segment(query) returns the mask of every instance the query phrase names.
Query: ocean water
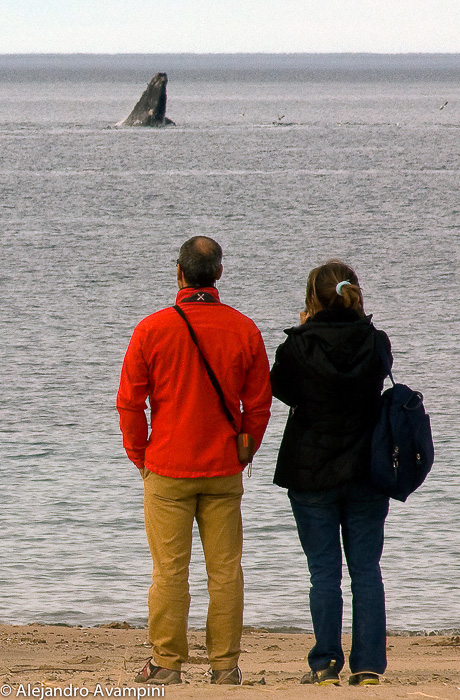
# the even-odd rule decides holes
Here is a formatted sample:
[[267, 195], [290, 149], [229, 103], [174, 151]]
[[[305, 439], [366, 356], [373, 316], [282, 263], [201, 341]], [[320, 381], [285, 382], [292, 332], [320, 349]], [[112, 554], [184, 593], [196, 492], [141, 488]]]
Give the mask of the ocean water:
[[[113, 620], [145, 624], [151, 565], [143, 527], [141, 479], [124, 454], [114, 405], [120, 368], [132, 329], [143, 316], [174, 302], [176, 252], [185, 238], [202, 233], [216, 238], [224, 248], [224, 275], [219, 286], [222, 300], [254, 318], [263, 334], [271, 362], [285, 328], [297, 323], [309, 268], [338, 255], [356, 267], [364, 292], [366, 309], [393, 340], [395, 378], [423, 392], [435, 435], [436, 463], [426, 483], [404, 505], [392, 501], [382, 562], [390, 630], [460, 629], [459, 370], [460, 56], [214, 56], [150, 56], [0, 56], [1, 378], [0, 526], [1, 530], [0, 621], [16, 623], [39, 621], [91, 625]], [[312, 629], [308, 608], [308, 574], [285, 492], [272, 484], [274, 464], [288, 409], [275, 400], [272, 418], [244, 496], [246, 608], [247, 625]], [[131, 110], [153, 73], [168, 72], [168, 115], [178, 126], [166, 129], [110, 128]], [[191, 567], [191, 625], [204, 626], [207, 602], [204, 563], [197, 537]], [[350, 625], [349, 581], [344, 571], [345, 627]]]

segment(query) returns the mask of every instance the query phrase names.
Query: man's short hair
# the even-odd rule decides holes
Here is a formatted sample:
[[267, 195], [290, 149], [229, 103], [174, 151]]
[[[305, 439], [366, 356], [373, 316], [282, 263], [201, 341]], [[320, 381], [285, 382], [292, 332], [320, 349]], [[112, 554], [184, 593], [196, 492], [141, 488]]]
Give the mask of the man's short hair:
[[179, 254], [178, 263], [184, 275], [187, 284], [193, 287], [205, 287], [214, 286], [215, 282], [219, 278], [222, 260], [222, 250], [219, 244], [211, 238], [204, 236], [194, 236], [188, 240], [181, 246]]

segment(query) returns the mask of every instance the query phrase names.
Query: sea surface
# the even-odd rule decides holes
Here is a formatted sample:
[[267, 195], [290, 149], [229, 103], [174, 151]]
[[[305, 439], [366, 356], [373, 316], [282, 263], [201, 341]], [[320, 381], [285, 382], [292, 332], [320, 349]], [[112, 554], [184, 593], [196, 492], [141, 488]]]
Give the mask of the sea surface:
[[[391, 502], [382, 565], [387, 595], [388, 629], [403, 631], [460, 630], [460, 444], [459, 285], [460, 167], [460, 55], [232, 55], [0, 56], [1, 317], [0, 622], [40, 622], [91, 625], [116, 620], [142, 626], [146, 620], [151, 564], [143, 527], [142, 481], [123, 451], [115, 401], [121, 363], [133, 328], [145, 315], [175, 302], [175, 261], [180, 243], [195, 234], [215, 237], [224, 248], [224, 274], [219, 286], [221, 299], [251, 316], [261, 328], [271, 362], [285, 328], [297, 324], [309, 269], [337, 255], [356, 268], [364, 291], [366, 310], [393, 340], [395, 378], [423, 392], [433, 427], [437, 461], [425, 484], [403, 504]], [[251, 479], [244, 479], [246, 625], [311, 629], [308, 601], [309, 578], [285, 491], [271, 484], [275, 461], [288, 409], [275, 400], [272, 418]], [[154, 72], [168, 72], [168, 115], [178, 126], [164, 129], [113, 128], [134, 106]], [[191, 567], [191, 625], [204, 627], [207, 601], [203, 556], [196, 536]], [[345, 627], [350, 628], [349, 579], [344, 571]]]

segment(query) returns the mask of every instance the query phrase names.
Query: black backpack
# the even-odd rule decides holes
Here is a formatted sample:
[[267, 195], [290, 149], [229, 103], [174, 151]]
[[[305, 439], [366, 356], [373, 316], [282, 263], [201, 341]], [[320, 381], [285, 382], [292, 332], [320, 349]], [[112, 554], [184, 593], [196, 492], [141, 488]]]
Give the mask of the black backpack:
[[376, 346], [393, 386], [382, 393], [380, 417], [374, 429], [372, 439], [370, 477], [372, 483], [377, 490], [399, 501], [406, 501], [407, 497], [422, 484], [431, 469], [434, 459], [434, 449], [429, 415], [425, 411], [422, 394], [394, 381], [388, 356], [378, 335], [376, 335]]

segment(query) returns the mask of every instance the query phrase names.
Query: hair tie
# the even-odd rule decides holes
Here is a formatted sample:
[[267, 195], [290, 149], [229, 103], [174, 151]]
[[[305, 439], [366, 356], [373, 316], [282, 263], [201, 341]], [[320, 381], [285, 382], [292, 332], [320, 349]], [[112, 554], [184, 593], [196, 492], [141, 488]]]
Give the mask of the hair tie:
[[350, 285], [351, 283], [347, 280], [339, 282], [336, 286], [336, 292], [339, 296], [343, 296], [342, 289], [343, 286], [346, 285]]

